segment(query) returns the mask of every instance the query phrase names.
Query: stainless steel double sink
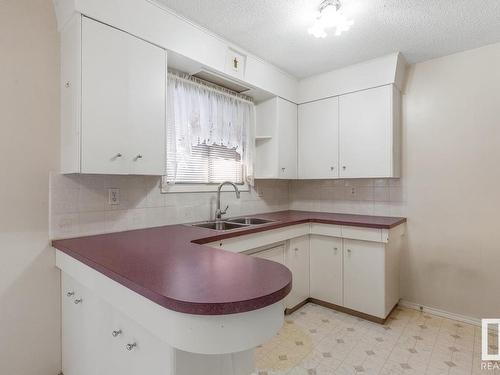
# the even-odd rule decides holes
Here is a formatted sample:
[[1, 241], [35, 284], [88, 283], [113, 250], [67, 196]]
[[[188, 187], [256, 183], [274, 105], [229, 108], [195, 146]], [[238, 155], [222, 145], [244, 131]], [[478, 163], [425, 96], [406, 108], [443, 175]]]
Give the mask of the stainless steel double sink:
[[221, 231], [236, 229], [242, 228], [254, 225], [260, 225], [270, 223], [274, 220], [261, 219], [259, 218], [245, 217], [229, 219], [222, 221], [208, 221], [200, 223], [192, 224], [190, 225], [197, 227], [211, 229]]

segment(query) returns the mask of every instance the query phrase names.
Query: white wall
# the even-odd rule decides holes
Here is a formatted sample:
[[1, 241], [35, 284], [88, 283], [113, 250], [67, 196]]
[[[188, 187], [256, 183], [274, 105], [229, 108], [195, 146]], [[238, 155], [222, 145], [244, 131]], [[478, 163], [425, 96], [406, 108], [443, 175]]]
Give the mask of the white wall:
[[500, 311], [498, 292], [500, 284], [500, 192], [500, 43], [410, 66], [403, 103], [403, 178], [399, 180], [362, 180], [295, 182], [291, 183], [290, 208], [297, 209], [383, 215], [404, 216], [408, 217], [406, 250], [403, 255], [402, 284], [402, 297], [408, 301], [475, 318], [496, 317]]
[[0, 207], [0, 374], [25, 375], [57, 375], [60, 370], [60, 321], [59, 274], [54, 265], [54, 252], [49, 248], [48, 229], [48, 190], [49, 170], [56, 169], [58, 163], [59, 91], [58, 85], [59, 65], [58, 37], [52, 2], [48, 0], [2, 0], [0, 4]]
[[480, 318], [498, 316], [500, 309], [498, 294], [500, 283], [500, 224], [499, 220], [500, 198], [499, 190], [500, 180], [500, 43], [415, 65], [410, 69], [404, 101], [404, 171], [407, 196], [408, 234], [408, 249], [405, 255], [403, 292], [406, 299], [446, 310]]

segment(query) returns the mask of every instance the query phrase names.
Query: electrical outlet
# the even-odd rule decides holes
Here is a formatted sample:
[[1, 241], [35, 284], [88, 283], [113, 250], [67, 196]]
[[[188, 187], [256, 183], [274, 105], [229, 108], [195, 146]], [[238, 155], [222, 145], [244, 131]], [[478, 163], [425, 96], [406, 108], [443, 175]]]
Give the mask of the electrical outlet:
[[120, 189], [118, 188], [109, 188], [108, 191], [108, 204], [111, 205], [119, 205], [120, 203]]

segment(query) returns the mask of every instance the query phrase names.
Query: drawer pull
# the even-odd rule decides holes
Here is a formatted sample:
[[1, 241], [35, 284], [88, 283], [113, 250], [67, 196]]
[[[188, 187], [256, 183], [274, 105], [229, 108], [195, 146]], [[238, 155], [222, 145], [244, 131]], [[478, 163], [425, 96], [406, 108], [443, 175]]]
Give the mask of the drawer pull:
[[120, 329], [118, 330], [116, 330], [112, 331], [112, 336], [115, 337], [120, 336], [118, 335], [122, 334], [122, 330]]
[[126, 348], [128, 351], [132, 351], [133, 349], [137, 347], [137, 343], [133, 342], [135, 343], [129, 344], [128, 345], [127, 343]]
[[75, 295], [75, 292], [73, 291], [68, 291], [66, 294], [67, 297], [69, 298]]
[[81, 298], [77, 299], [74, 301], [74, 304], [79, 304], [83, 302], [83, 299]]

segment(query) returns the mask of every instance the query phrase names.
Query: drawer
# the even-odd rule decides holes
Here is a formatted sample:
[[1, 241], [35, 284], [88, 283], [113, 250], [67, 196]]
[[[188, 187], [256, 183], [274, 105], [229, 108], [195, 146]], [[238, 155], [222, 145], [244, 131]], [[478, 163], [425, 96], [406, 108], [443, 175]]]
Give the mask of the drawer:
[[344, 238], [359, 240], [368, 241], [380, 242], [384, 242], [382, 235], [382, 229], [372, 228], [354, 227], [346, 226], [342, 226], [341, 231], [341, 236]]
[[311, 234], [321, 235], [328, 236], [337, 237], [341, 237], [342, 233], [342, 230], [340, 225], [325, 224], [319, 223], [312, 223], [311, 226]]

